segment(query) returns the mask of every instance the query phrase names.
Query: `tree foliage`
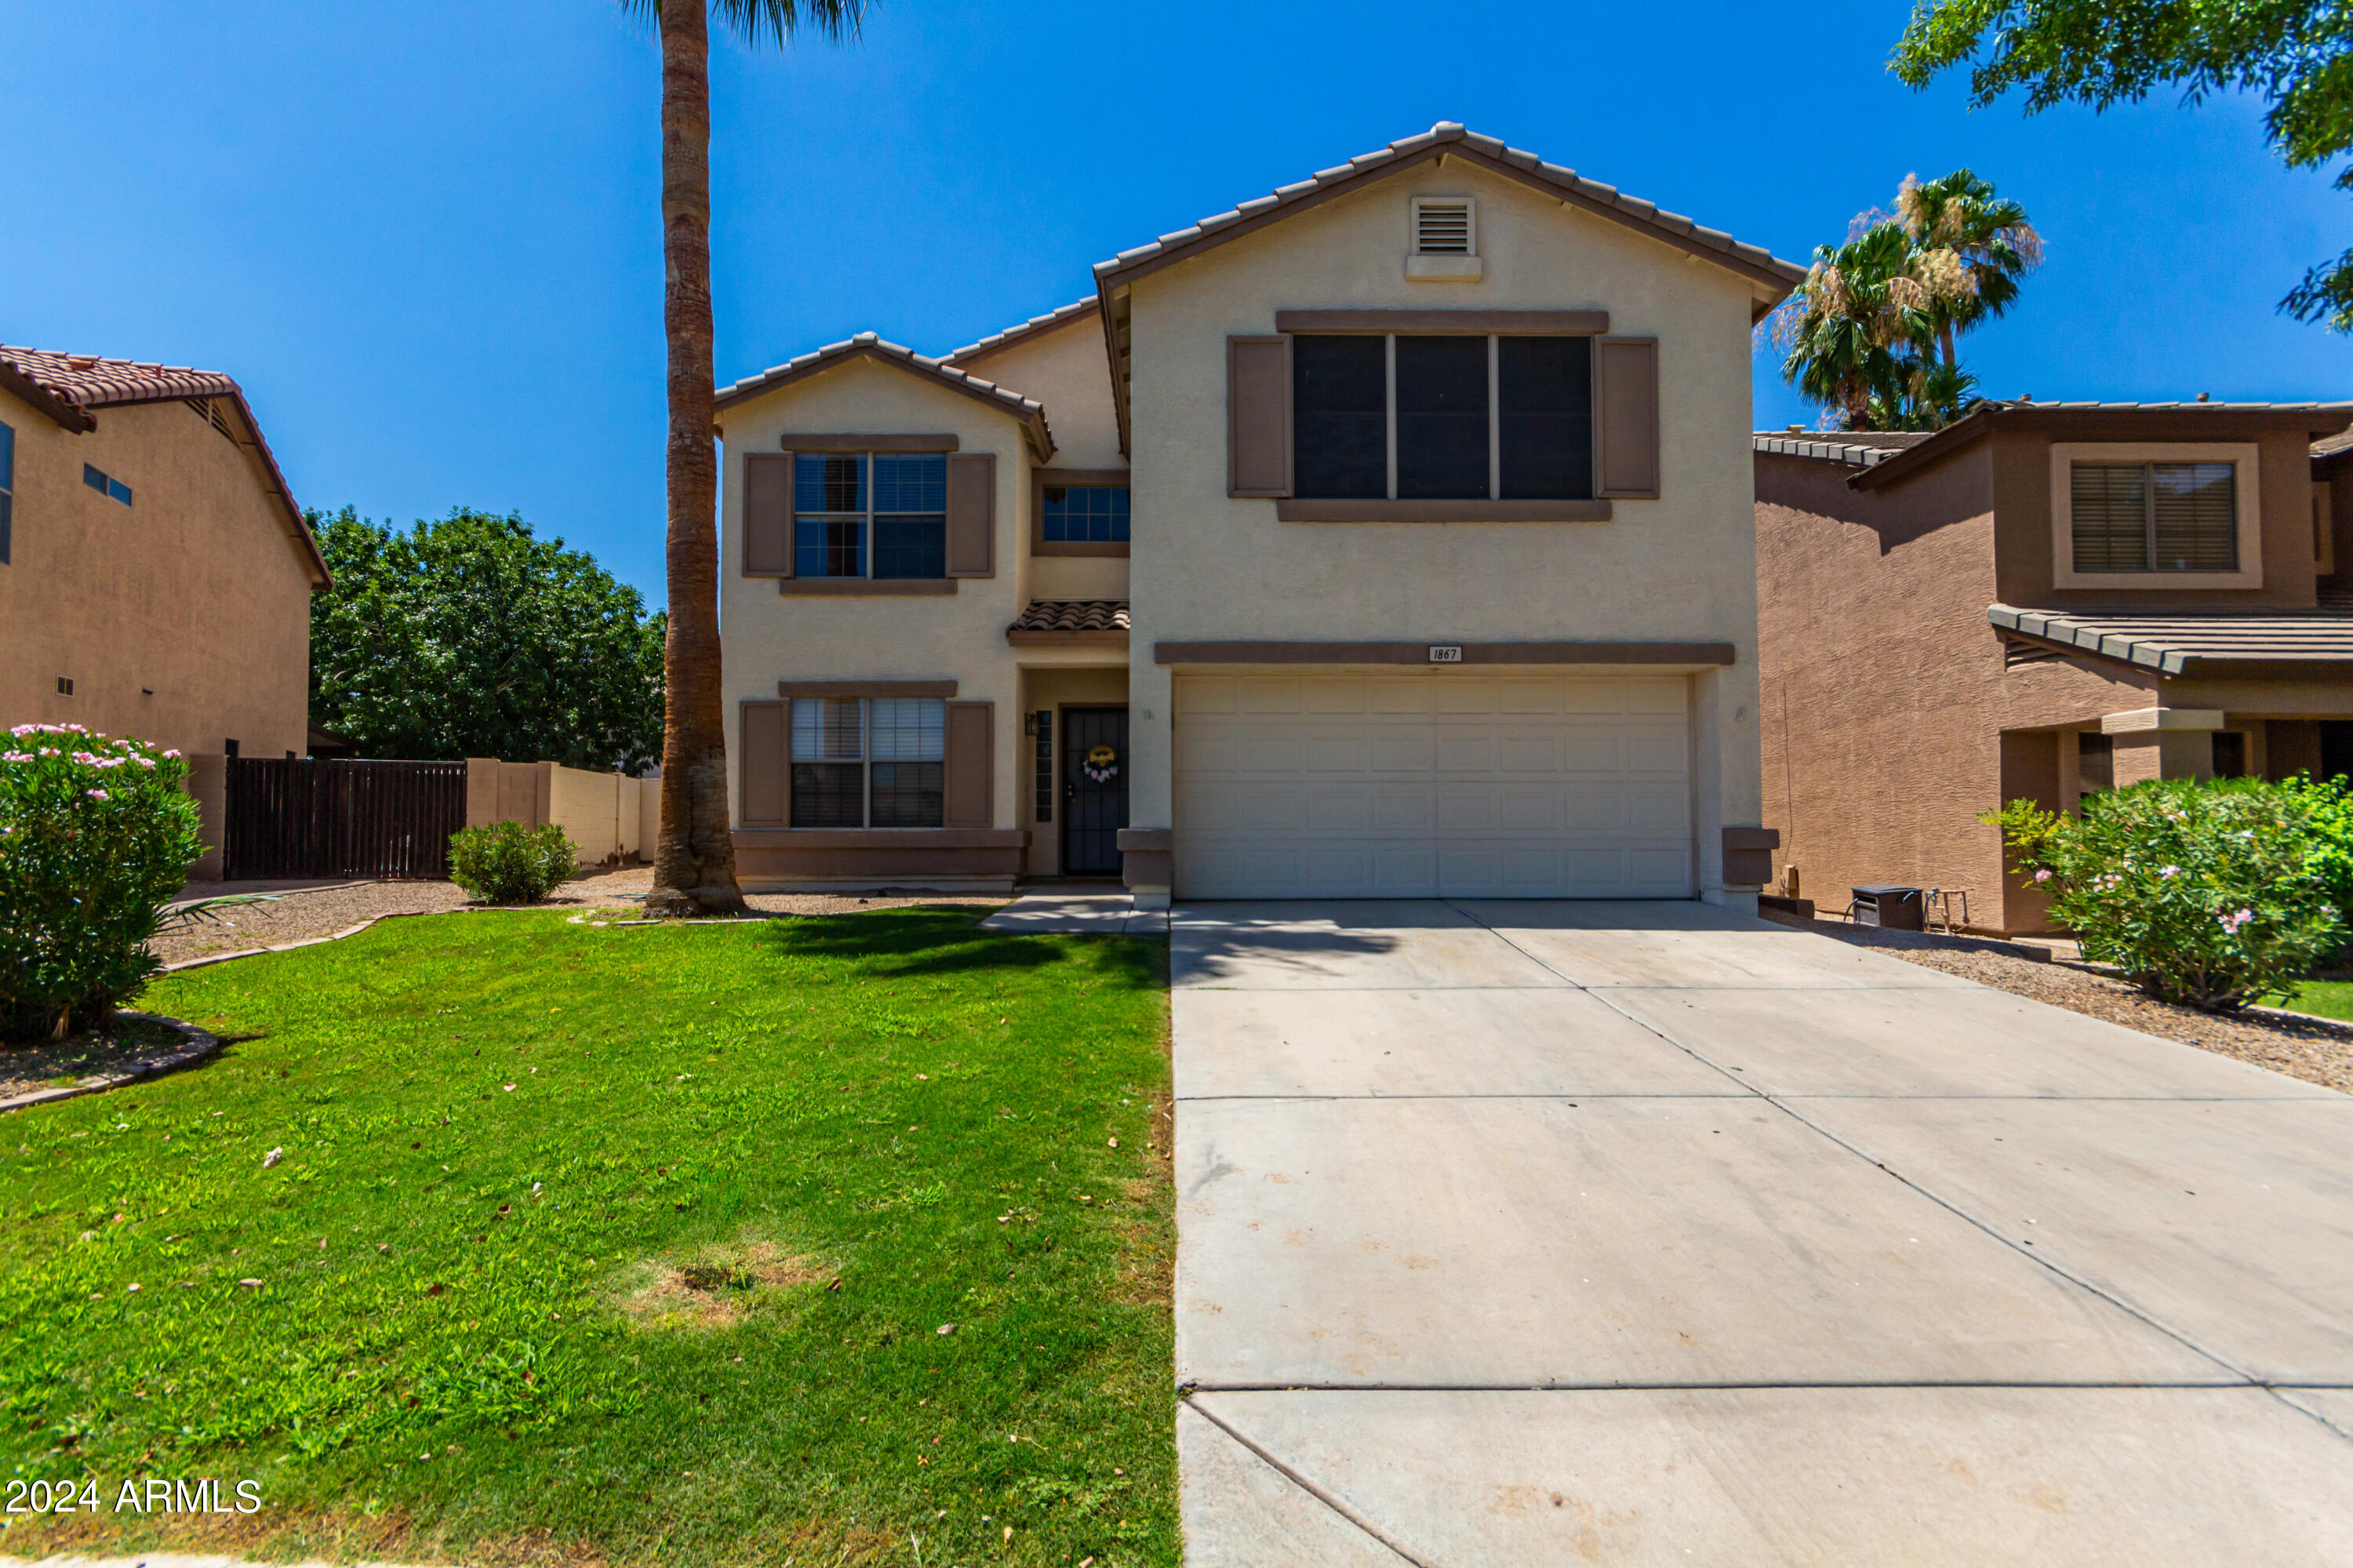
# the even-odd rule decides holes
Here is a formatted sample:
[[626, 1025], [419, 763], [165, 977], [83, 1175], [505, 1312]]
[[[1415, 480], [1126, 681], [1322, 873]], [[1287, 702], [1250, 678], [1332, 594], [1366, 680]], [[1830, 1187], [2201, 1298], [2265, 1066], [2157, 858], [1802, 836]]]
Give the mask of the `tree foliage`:
[[1933, 429], [1960, 416], [1977, 384], [1958, 363], [1955, 337], [2005, 312], [2020, 294], [2020, 279], [2041, 261], [2042, 245], [2021, 204], [2000, 196], [1991, 184], [1966, 167], [1925, 184], [1908, 175], [1897, 194], [1897, 213], [1869, 210], [1854, 218], [1843, 245], [1818, 247], [1807, 279], [1765, 325], [1766, 337], [1785, 354], [1781, 373], [1807, 397], [1824, 405], [1847, 429]]
[[[2266, 135], [2292, 168], [2316, 167], [2353, 148], [2353, 5], [2345, 0], [1923, 0], [1895, 48], [1890, 68], [1905, 83], [1921, 89], [1943, 72], [1968, 64], [1972, 106], [1989, 106], [2011, 90], [2023, 90], [2029, 114], [2070, 101], [2102, 111], [2118, 102], [2138, 102], [2158, 88], [2179, 87], [2190, 105], [2222, 91], [2246, 91], [2267, 100]], [[2353, 331], [2353, 249], [2311, 268], [2281, 307], [2304, 321], [2324, 320], [2336, 331]], [[2337, 176], [2337, 188], [2353, 191], [2353, 166]]]
[[430, 759], [489, 757], [638, 773], [659, 757], [662, 728], [664, 615], [647, 615], [641, 596], [558, 538], [542, 541], [521, 517], [461, 509], [405, 533], [345, 508], [338, 514], [308, 514], [335, 581], [312, 609], [311, 710], [311, 722], [356, 741], [364, 756]]

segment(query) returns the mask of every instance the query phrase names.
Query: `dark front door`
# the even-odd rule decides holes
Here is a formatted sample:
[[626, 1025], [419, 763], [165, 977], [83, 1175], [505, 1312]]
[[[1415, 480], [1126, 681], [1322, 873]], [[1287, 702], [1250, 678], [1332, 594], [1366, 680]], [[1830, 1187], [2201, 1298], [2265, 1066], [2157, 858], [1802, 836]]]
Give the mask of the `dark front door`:
[[1065, 875], [1116, 875], [1123, 867], [1115, 834], [1127, 824], [1129, 768], [1126, 708], [1062, 708], [1063, 853], [1062, 871]]

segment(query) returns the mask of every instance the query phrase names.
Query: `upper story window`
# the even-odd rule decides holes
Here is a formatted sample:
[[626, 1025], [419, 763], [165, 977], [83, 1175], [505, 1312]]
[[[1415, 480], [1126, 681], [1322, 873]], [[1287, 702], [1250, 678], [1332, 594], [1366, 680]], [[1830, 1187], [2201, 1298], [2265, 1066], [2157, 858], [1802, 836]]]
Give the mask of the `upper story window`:
[[127, 506], [132, 503], [132, 492], [131, 487], [91, 465], [85, 463], [83, 480], [85, 485]]
[[10, 564], [12, 545], [14, 431], [12, 427], [0, 423], [0, 565]]
[[2078, 462], [2071, 465], [2070, 488], [2073, 570], [2077, 573], [2231, 573], [2239, 569], [2239, 513], [2236, 464], [2229, 461]]
[[1130, 539], [1129, 490], [1122, 485], [1049, 485], [1042, 489], [1041, 514], [1042, 539], [1054, 544], [1097, 544], [1127, 543]]
[[794, 573], [800, 577], [941, 578], [946, 576], [946, 457], [940, 453], [804, 454], [794, 458]]
[[944, 824], [946, 703], [934, 698], [795, 698], [791, 704], [790, 826], [794, 828], [937, 828]]
[[1302, 334], [1292, 340], [1294, 494], [1314, 499], [1578, 500], [1593, 498], [1593, 378], [1591, 340], [1582, 335]]

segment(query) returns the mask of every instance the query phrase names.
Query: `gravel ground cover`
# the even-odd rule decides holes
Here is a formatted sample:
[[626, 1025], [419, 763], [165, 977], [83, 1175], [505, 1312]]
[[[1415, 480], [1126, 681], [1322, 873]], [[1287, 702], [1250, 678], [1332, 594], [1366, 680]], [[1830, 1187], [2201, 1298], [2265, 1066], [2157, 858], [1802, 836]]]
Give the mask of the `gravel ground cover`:
[[105, 1027], [85, 1031], [61, 1041], [0, 1047], [0, 1105], [44, 1091], [88, 1086], [95, 1081], [125, 1078], [164, 1065], [194, 1053], [197, 1047], [180, 1031], [136, 1013], [125, 1013]]
[[[438, 913], [473, 907], [465, 891], [450, 883], [380, 881], [342, 884], [192, 883], [183, 892], [190, 899], [239, 892], [280, 893], [280, 902], [228, 908], [215, 921], [203, 922], [158, 938], [151, 946], [164, 963], [327, 937], [368, 919], [385, 915]], [[922, 905], [1002, 905], [1004, 896], [915, 893], [905, 895], [749, 895], [746, 902], [756, 911], [768, 914], [828, 915]], [[653, 882], [649, 866], [581, 876], [565, 885], [550, 902], [554, 905], [622, 909], [642, 902]]]
[[2125, 981], [2092, 967], [2059, 961], [2040, 962], [1998, 953], [1920, 947], [1873, 939], [1875, 933], [1817, 921], [1812, 927], [1820, 933], [1883, 950], [1893, 957], [2162, 1038], [2190, 1044], [2347, 1093], [2353, 1093], [2353, 1025], [2265, 1009], [2226, 1017], [2153, 1000]]

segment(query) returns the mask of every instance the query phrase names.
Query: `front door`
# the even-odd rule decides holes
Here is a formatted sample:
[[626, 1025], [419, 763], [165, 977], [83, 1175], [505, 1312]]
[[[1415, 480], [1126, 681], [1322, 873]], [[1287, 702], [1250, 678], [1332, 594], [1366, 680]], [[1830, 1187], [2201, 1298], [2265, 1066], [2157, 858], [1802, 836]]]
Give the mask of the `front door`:
[[1062, 874], [1074, 876], [1119, 874], [1123, 865], [1115, 834], [1127, 825], [1129, 758], [1126, 708], [1062, 708], [1063, 781]]

